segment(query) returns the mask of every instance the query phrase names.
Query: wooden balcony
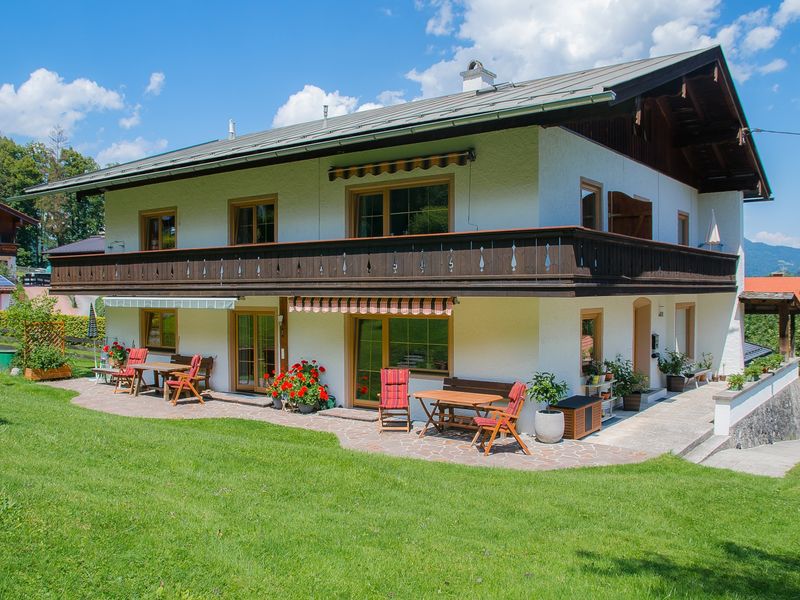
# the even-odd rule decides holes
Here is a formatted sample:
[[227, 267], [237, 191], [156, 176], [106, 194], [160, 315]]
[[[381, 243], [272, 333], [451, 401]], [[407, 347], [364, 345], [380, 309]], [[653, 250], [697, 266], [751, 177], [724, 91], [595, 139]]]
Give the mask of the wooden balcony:
[[52, 257], [52, 293], [69, 294], [198, 296], [203, 295], [438, 296], [442, 295], [465, 296], [574, 296], [720, 292], [735, 291], [736, 255], [638, 239], [576, 227], [465, 232], [427, 235], [280, 243], [272, 244]]

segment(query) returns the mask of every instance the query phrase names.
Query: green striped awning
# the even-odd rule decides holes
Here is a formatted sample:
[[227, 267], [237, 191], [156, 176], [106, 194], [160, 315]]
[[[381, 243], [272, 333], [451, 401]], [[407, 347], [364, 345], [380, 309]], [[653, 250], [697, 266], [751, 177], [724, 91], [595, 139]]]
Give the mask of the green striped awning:
[[417, 169], [425, 170], [434, 167], [446, 167], [450, 165], [465, 165], [476, 158], [474, 150], [468, 150], [421, 157], [409, 158], [350, 166], [338, 167], [330, 167], [328, 174], [329, 180], [333, 181], [339, 178], [344, 179], [349, 179], [353, 177], [362, 177], [366, 175], [378, 175], [386, 173], [408, 172]]
[[106, 307], [145, 308], [174, 308], [197, 309], [216, 309], [229, 310], [234, 308], [237, 298], [217, 297], [191, 298], [155, 297], [104, 297], [104, 303]]

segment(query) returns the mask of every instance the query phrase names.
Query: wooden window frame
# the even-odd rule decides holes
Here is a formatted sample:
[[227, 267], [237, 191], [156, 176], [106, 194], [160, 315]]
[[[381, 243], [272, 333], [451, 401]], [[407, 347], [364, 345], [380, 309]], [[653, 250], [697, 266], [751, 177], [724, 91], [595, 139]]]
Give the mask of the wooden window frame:
[[579, 188], [579, 204], [580, 226], [584, 227], [583, 222], [583, 190], [593, 190], [596, 196], [595, 200], [596, 222], [596, 231], [603, 231], [605, 222], [603, 218], [603, 184], [585, 177], [581, 177]]
[[[278, 194], [262, 195], [237, 198], [228, 200], [229, 238], [229, 246], [258, 244], [255, 241], [250, 244], [236, 244], [236, 213], [239, 208], [259, 206], [260, 205], [272, 205], [274, 213], [274, 241], [261, 243], [262, 244], [270, 244], [279, 242], [278, 231]], [[253, 224], [254, 230], [256, 226], [256, 221], [254, 218]], [[254, 234], [253, 239], [256, 239]]]
[[177, 207], [168, 207], [154, 210], [144, 210], [139, 212], [140, 248], [141, 251], [154, 251], [163, 250], [162, 234], [162, 230], [159, 226], [159, 248], [155, 250], [150, 249], [147, 240], [148, 231], [145, 223], [149, 218], [156, 217], [160, 217], [166, 215], [173, 215], [175, 220], [175, 248], [178, 248], [178, 235], [179, 231], [178, 222], [178, 214]]
[[383, 225], [384, 237], [398, 237], [385, 234], [389, 231], [390, 221], [390, 191], [396, 189], [410, 188], [442, 184], [448, 185], [448, 232], [454, 231], [454, 186], [455, 178], [453, 174], [441, 176], [434, 176], [404, 179], [400, 181], [386, 182], [378, 184], [360, 184], [346, 187], [347, 209], [347, 232], [348, 238], [356, 238], [358, 230], [358, 216], [357, 199], [359, 195], [383, 193]]
[[597, 320], [597, 327], [600, 332], [596, 335], [595, 346], [596, 350], [595, 354], [596, 356], [595, 360], [599, 362], [603, 361], [604, 316], [602, 308], [590, 308], [586, 309], [581, 309], [580, 313], [579, 336], [579, 340], [578, 367], [580, 376], [583, 376], [583, 364], [580, 349], [580, 343], [582, 335], [582, 321], [593, 318]]
[[[696, 358], [695, 335], [696, 313], [696, 304], [693, 302], [682, 302], [675, 304], [675, 311], [676, 315], [679, 310], [686, 310], [686, 330], [685, 334], [686, 338], [686, 354], [692, 359]], [[677, 317], [675, 321], [677, 322]]]
[[388, 368], [389, 346], [389, 333], [388, 320], [392, 318], [423, 319], [431, 319], [448, 320], [448, 372], [414, 369], [410, 369], [412, 377], [419, 379], [441, 379], [452, 376], [454, 369], [453, 363], [454, 355], [454, 327], [452, 315], [348, 315], [346, 337], [349, 348], [346, 364], [348, 375], [346, 380], [348, 389], [346, 391], [348, 405], [375, 408], [375, 403], [357, 400], [355, 396], [355, 391], [357, 387], [356, 379], [357, 353], [357, 321], [366, 319], [379, 320], [383, 321], [382, 354], [382, 368]]
[[[689, 213], [679, 210], [677, 214], [678, 237], [677, 242], [680, 245], [690, 246], [690, 217]], [[685, 241], [681, 241], [681, 238], [685, 236]]]
[[[142, 346], [154, 352], [159, 353], [170, 352], [176, 354], [179, 346], [179, 326], [177, 309], [157, 308], [142, 308], [139, 315], [140, 323], [140, 337]], [[174, 315], [175, 321], [175, 347], [163, 346], [152, 346], [148, 344], [149, 337], [147, 329], [146, 313], [170, 314]], [[162, 320], [162, 342], [163, 340], [163, 318]]]

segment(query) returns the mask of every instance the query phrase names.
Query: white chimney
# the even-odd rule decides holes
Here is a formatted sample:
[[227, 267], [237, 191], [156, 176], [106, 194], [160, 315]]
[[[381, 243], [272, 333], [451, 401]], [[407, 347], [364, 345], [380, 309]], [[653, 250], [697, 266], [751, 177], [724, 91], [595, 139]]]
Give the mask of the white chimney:
[[233, 119], [229, 119], [228, 128], [228, 140], [232, 140], [236, 139], [236, 125], [234, 120]]
[[472, 60], [468, 65], [467, 70], [460, 73], [462, 80], [462, 92], [475, 91], [494, 86], [495, 74], [485, 69], [480, 61], [476, 60]]

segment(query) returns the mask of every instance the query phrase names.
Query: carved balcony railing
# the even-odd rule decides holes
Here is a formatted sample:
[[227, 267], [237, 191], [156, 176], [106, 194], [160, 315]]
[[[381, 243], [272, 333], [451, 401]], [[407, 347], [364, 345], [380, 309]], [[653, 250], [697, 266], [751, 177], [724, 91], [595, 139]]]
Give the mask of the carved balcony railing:
[[638, 239], [576, 227], [545, 228], [299, 242], [254, 245], [52, 257], [52, 289], [53, 293], [119, 295], [308, 295], [484, 295], [573, 296], [660, 293], [694, 293], [735, 291], [736, 255]]

